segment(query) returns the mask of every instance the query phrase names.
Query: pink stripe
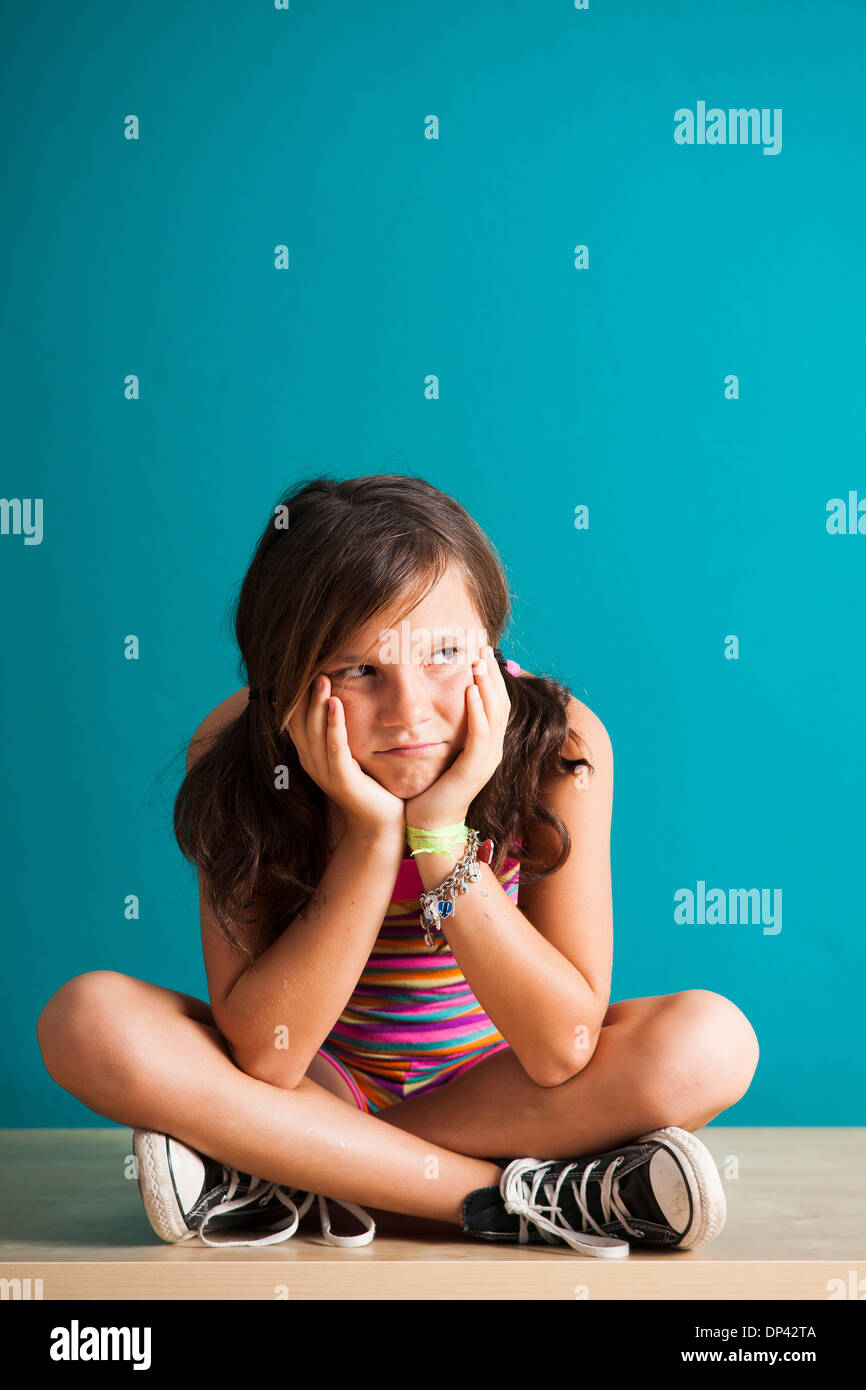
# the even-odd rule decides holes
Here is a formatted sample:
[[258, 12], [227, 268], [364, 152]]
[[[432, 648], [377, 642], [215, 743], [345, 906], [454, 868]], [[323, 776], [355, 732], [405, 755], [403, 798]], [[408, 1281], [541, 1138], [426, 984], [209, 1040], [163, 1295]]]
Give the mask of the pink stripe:
[[339, 1063], [323, 1048], [319, 1048], [319, 1054], [326, 1058], [334, 1067], [350, 1087], [358, 1105], [362, 1111], [368, 1111], [365, 1098], [351, 1074]]
[[[396, 899], [418, 899], [424, 890], [424, 886], [414, 857], [403, 858], [397, 877], [392, 897], [392, 902]], [[504, 878], [520, 862], [515, 859], [506, 858], [503, 863], [501, 874]]]
[[[418, 899], [424, 888], [418, 868], [417, 861], [413, 855], [402, 859], [392, 896], [392, 903], [397, 899]], [[501, 872], [502, 878], [507, 878], [511, 871], [519, 864], [518, 860], [506, 856]], [[508, 891], [513, 886], [509, 883], [503, 887]], [[518, 839], [514, 842], [522, 846], [522, 841]], [[328, 852], [327, 858], [328, 862], [332, 856]]]

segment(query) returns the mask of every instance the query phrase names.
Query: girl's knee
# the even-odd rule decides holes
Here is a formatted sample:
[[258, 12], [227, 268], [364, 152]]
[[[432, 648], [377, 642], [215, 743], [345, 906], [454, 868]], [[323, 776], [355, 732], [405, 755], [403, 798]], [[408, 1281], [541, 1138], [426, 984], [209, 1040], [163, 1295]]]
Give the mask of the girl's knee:
[[59, 1072], [66, 1074], [79, 1061], [83, 1050], [102, 1036], [121, 1007], [128, 1003], [128, 984], [132, 983], [129, 977], [110, 970], [96, 970], [76, 976], [65, 982], [47, 1002], [36, 1021], [37, 1037], [44, 1064], [53, 1077]]
[[711, 1075], [720, 1087], [724, 1108], [732, 1105], [742, 1097], [748, 1089], [757, 1067], [760, 1049], [756, 1033], [748, 1018], [732, 1000], [716, 992], [703, 989], [694, 989], [672, 996], [678, 1001], [681, 1035], [681, 1046], [689, 1048], [706, 1073]]
[[642, 1054], [647, 1071], [647, 1085], [679, 1096], [687, 1095], [693, 1103], [712, 1108], [716, 1114], [736, 1103], [747, 1091], [757, 1066], [759, 1054], [758, 1040], [749, 1020], [731, 1000], [713, 991], [696, 989], [663, 996], [649, 1026], [644, 1031]]

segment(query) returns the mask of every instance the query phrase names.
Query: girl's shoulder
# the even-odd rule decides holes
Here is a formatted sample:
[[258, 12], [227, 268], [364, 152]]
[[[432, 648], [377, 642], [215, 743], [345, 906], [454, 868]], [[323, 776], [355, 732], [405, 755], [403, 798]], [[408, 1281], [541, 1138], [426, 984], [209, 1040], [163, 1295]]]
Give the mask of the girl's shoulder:
[[226, 725], [237, 719], [247, 702], [249, 686], [245, 686], [223, 700], [210, 711], [201, 722], [193, 735], [189, 745], [187, 757], [187, 771], [206, 750], [208, 745]]

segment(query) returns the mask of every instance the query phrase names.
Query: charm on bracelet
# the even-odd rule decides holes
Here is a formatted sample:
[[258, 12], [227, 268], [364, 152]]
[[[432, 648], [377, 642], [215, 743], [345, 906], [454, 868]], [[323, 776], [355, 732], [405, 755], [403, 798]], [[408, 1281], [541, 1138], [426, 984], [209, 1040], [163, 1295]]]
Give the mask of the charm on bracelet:
[[476, 830], [466, 829], [468, 842], [463, 856], [454, 869], [436, 889], [424, 891], [420, 896], [421, 911], [420, 920], [428, 949], [434, 946], [434, 934], [442, 931], [441, 923], [456, 913], [454, 894], [468, 892], [468, 884], [479, 881], [482, 875], [476, 863], [479, 857], [489, 865], [492, 861], [494, 846], [493, 841], [487, 838], [479, 848], [480, 836]]

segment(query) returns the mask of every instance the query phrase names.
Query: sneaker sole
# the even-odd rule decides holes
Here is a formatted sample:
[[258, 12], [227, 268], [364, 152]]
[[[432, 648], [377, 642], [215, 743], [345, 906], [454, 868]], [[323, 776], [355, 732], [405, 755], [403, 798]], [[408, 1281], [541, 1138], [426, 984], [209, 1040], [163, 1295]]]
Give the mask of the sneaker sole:
[[692, 1223], [674, 1249], [695, 1249], [708, 1243], [716, 1237], [724, 1226], [726, 1217], [726, 1201], [723, 1187], [715, 1162], [706, 1146], [691, 1133], [670, 1125], [640, 1136], [638, 1142], [654, 1141], [662, 1144], [674, 1154], [682, 1170], [691, 1194], [693, 1213]]
[[169, 1157], [167, 1136], [153, 1131], [135, 1130], [133, 1136], [133, 1150], [137, 1163], [138, 1184], [147, 1216], [156, 1234], [166, 1243], [177, 1243], [191, 1234], [178, 1203]]

